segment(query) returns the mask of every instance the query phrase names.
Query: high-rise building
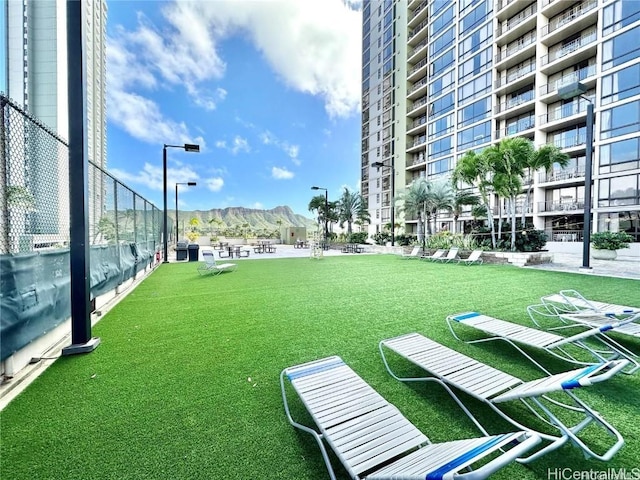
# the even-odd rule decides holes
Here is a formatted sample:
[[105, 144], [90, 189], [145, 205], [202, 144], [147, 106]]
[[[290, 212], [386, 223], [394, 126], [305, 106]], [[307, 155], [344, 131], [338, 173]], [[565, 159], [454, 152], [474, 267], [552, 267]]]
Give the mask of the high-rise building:
[[390, 231], [393, 195], [392, 186], [405, 184], [404, 160], [406, 148], [406, 87], [407, 65], [406, 60], [407, 10], [400, 7], [402, 3], [389, 0], [373, 2], [366, 0], [363, 6], [363, 56], [362, 85], [362, 126], [361, 191], [368, 204], [371, 220], [369, 228], [369, 235], [384, 231]]
[[[526, 209], [527, 220], [548, 233], [550, 240], [581, 241], [585, 200], [586, 111], [589, 101], [595, 105], [592, 206], [592, 231], [625, 230], [640, 242], [640, 46], [633, 41], [640, 35], [640, 2], [633, 0], [396, 0], [364, 4], [363, 80], [371, 85], [363, 85], [362, 186], [372, 212], [385, 208], [378, 200], [370, 181], [375, 171], [364, 162], [375, 157], [377, 133], [371, 125], [377, 121], [367, 100], [376, 87], [377, 68], [373, 38], [380, 6], [391, 13], [394, 42], [391, 57], [395, 63], [391, 75], [397, 86], [394, 112], [405, 109], [404, 130], [398, 131], [403, 122], [396, 119], [394, 137], [405, 143], [403, 152], [396, 140], [395, 170], [404, 170], [406, 184], [421, 176], [431, 179], [451, 174], [459, 158], [470, 150], [479, 151], [508, 137], [519, 136], [531, 139], [536, 147], [552, 143], [570, 156], [570, 165], [533, 173], [531, 197], [525, 202], [526, 187], [519, 196], [517, 209]], [[439, 216], [439, 227], [462, 232], [472, 219], [470, 210], [454, 225], [452, 216]], [[577, 81], [587, 88], [582, 96], [562, 99], [557, 90]], [[416, 219], [404, 218], [406, 231], [416, 233]], [[372, 230], [381, 229], [382, 219], [372, 214]], [[502, 211], [494, 198], [492, 203], [494, 214]], [[405, 187], [396, 181], [397, 192]], [[404, 99], [396, 96], [404, 89]]]
[[[62, 138], [68, 139], [67, 45], [66, 0], [11, 0], [3, 2], [5, 23], [4, 28], [6, 51], [5, 93]], [[12, 182], [21, 182], [33, 195], [36, 207], [29, 217], [29, 227], [24, 230], [33, 236], [33, 243], [44, 244], [63, 241], [59, 236], [68, 237], [68, 225], [68, 158], [61, 145], [56, 162], [44, 162], [37, 137], [24, 131], [23, 155], [14, 154], [7, 161], [14, 175]], [[106, 30], [107, 8], [105, 0], [83, 0], [83, 10], [85, 21], [83, 25], [85, 41], [84, 50], [86, 89], [86, 135], [88, 160], [104, 169], [106, 161]], [[96, 169], [91, 169], [93, 176], [88, 180], [91, 199], [90, 224], [94, 224], [101, 214], [104, 192], [102, 177]], [[23, 172], [25, 177], [20, 180], [17, 172]]]

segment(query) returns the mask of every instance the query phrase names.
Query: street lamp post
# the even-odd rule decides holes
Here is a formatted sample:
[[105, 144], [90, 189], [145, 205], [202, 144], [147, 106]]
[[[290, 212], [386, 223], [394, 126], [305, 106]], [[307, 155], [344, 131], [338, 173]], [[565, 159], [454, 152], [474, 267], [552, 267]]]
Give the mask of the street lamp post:
[[196, 144], [172, 145], [164, 144], [163, 149], [163, 202], [164, 206], [163, 211], [163, 263], [168, 263], [168, 240], [167, 238], [168, 232], [167, 197], [167, 148], [179, 148], [183, 149], [187, 152], [200, 152], [200, 147]]
[[591, 221], [592, 159], [593, 150], [594, 124], [594, 105], [592, 101], [584, 95], [588, 88], [583, 84], [579, 82], [575, 82], [558, 88], [558, 95], [563, 99], [568, 99], [578, 97], [587, 101], [586, 120], [586, 140], [585, 145], [586, 149], [585, 162], [584, 212], [583, 219], [583, 262], [582, 269], [591, 269], [590, 264], [590, 243]]
[[325, 192], [325, 243], [328, 242], [328, 192], [327, 188], [320, 187], [316, 186], [312, 186], [311, 189], [314, 190], [324, 190]]
[[176, 228], [176, 242], [179, 240], [178, 235], [179, 228], [178, 217], [178, 185], [197, 186], [196, 182], [187, 182], [185, 183], [176, 183], [175, 186], [175, 206]]
[[[395, 210], [394, 206], [395, 184], [395, 170], [394, 159], [392, 155], [391, 159], [391, 163], [390, 167], [391, 171], [391, 182], [390, 186], [391, 192], [390, 208], [391, 224], [391, 245], [394, 246], [395, 244]], [[374, 162], [370, 165], [379, 169], [386, 166], [383, 162]]]

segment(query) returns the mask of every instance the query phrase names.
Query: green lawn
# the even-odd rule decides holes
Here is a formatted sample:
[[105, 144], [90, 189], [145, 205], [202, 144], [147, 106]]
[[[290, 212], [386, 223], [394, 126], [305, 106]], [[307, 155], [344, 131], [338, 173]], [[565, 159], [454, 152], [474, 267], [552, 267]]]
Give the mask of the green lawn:
[[[102, 319], [93, 332], [103, 343], [90, 355], [61, 358], [0, 414], [1, 428], [0, 470], [2, 479], [224, 479], [247, 478], [307, 480], [329, 478], [313, 438], [289, 426], [283, 410], [278, 376], [283, 368], [329, 355], [338, 355], [434, 441], [444, 441], [479, 434], [446, 393], [433, 383], [405, 385], [392, 379], [385, 371], [377, 348], [379, 340], [415, 331], [523, 378], [532, 379], [539, 375], [528, 363], [505, 345], [491, 344], [470, 347], [453, 339], [444, 320], [447, 314], [474, 310], [509, 320], [530, 324], [524, 308], [545, 294], [571, 288], [603, 301], [638, 305], [640, 283], [636, 281], [488, 265], [470, 267], [370, 255], [330, 257], [317, 261], [308, 259], [240, 260], [237, 272], [200, 278], [193, 263], [163, 265]], [[528, 466], [512, 465], [494, 476], [499, 479], [547, 478], [547, 468], [595, 469], [640, 467], [640, 375], [622, 375], [577, 394], [618, 428], [628, 442], [611, 462], [585, 461], [579, 450], [567, 445]], [[492, 433], [510, 430], [490, 412], [465, 397]], [[348, 477], [334, 459], [339, 478]], [[640, 352], [640, 341], [625, 343]], [[571, 368], [555, 362], [553, 368]]]

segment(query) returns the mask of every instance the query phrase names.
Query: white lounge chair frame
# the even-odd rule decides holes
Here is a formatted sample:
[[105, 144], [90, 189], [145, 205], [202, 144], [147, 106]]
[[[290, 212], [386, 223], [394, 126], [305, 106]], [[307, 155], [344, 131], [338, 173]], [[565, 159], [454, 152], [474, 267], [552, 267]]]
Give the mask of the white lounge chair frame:
[[419, 246], [414, 246], [410, 253], [406, 254], [402, 254], [401, 258], [406, 259], [413, 259], [420, 258], [419, 254], [421, 247]]
[[197, 270], [200, 275], [214, 274], [217, 275], [222, 273], [226, 271], [233, 271], [237, 268], [237, 264], [231, 263], [226, 263], [220, 264], [216, 262], [213, 251], [203, 250], [202, 254], [204, 262], [199, 265]]
[[575, 290], [563, 290], [556, 294], [548, 295], [541, 298], [542, 303], [546, 305], [552, 304], [559, 312], [576, 313], [584, 311], [589, 311], [608, 316], [624, 317], [640, 314], [640, 307], [634, 307], [615, 304], [611, 304], [587, 299]]
[[429, 255], [423, 254], [420, 258], [423, 260], [438, 260], [443, 257], [446, 251], [447, 250], [442, 249], [438, 249], [433, 255]]
[[[617, 348], [605, 339], [601, 328], [592, 328], [586, 331], [567, 337], [521, 325], [474, 312], [466, 312], [445, 317], [447, 324], [453, 336], [457, 339], [469, 344], [481, 343], [496, 340], [503, 341], [511, 345], [548, 375], [552, 374], [522, 349], [520, 345], [544, 351], [565, 361], [578, 365], [592, 365], [612, 360], [623, 358], [629, 361], [629, 368], [624, 370], [620, 373], [633, 374], [640, 366], [639, 357], [626, 349]], [[454, 325], [464, 325], [487, 334], [487, 337], [473, 340], [465, 340], [456, 333]], [[591, 357], [590, 361], [580, 360], [568, 350], [573, 346], [574, 353], [585, 353]], [[586, 342], [597, 343], [597, 347], [590, 345]]]
[[459, 248], [454, 247], [450, 249], [445, 257], [441, 257], [436, 259], [437, 261], [441, 261], [442, 262], [447, 263], [458, 260], [458, 254]]
[[[379, 347], [383, 362], [390, 375], [400, 381], [434, 381], [443, 387], [485, 435], [490, 435], [479, 422], [463, 404], [451, 387], [458, 389], [479, 400], [517, 428], [523, 430], [531, 430], [507, 414], [502, 407], [502, 403], [516, 400], [523, 403], [535, 417], [558, 431], [557, 436], [537, 431], [539, 436], [550, 443], [527, 457], [517, 459], [523, 463], [527, 463], [570, 442], [580, 448], [586, 456], [605, 461], [610, 460], [625, 442], [620, 433], [574, 394], [569, 390], [606, 380], [628, 365], [628, 360], [617, 360], [558, 374], [527, 382], [461, 354], [417, 333], [412, 333], [398, 337], [381, 341]], [[613, 443], [604, 454], [597, 453], [576, 435], [590, 424], [601, 427], [613, 439]], [[433, 375], [429, 377], [399, 377], [391, 369], [385, 355], [385, 347]], [[548, 407], [562, 407], [585, 418], [573, 426], [567, 426]], [[564, 392], [572, 401], [572, 406], [546, 396], [551, 392]]]
[[[479, 480], [487, 477], [539, 443], [541, 439], [534, 433], [526, 431], [434, 444], [392, 405], [381, 396], [338, 357], [334, 356], [284, 369], [280, 376], [281, 389], [286, 416], [292, 425], [312, 435], [318, 444], [331, 480], [336, 478], [324, 444], [329, 445], [353, 479], [426, 479]], [[301, 424], [292, 418], [286, 394], [285, 379], [289, 381], [313, 419], [319, 431]], [[469, 470], [472, 465], [493, 453], [500, 454], [475, 470]], [[513, 448], [506, 450], [510, 443]]]
[[464, 263], [467, 265], [478, 264], [482, 264], [483, 260], [481, 256], [483, 252], [482, 250], [473, 250], [467, 259], [460, 259], [460, 258], [456, 261], [459, 263]]

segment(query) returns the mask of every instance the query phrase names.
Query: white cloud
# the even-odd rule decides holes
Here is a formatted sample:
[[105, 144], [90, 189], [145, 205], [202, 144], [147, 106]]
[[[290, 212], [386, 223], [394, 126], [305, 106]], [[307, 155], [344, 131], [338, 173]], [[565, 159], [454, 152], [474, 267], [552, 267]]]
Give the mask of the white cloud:
[[205, 183], [207, 187], [210, 191], [217, 192], [221, 190], [224, 185], [224, 181], [222, 178], [218, 177], [213, 177], [215, 178], [210, 178], [205, 180]]
[[233, 140], [231, 146], [227, 144], [226, 140], [220, 140], [216, 141], [215, 146], [218, 148], [224, 149], [230, 152], [234, 155], [236, 155], [241, 152], [247, 153], [251, 152], [251, 148], [249, 144], [247, 139], [240, 136], [236, 135]]
[[[147, 27], [139, 36], [152, 46], [150, 56], [159, 62], [158, 68], [170, 82], [173, 75], [190, 82], [198, 82], [208, 78], [221, 78], [225, 66], [215, 49], [220, 41], [236, 33], [247, 34], [255, 46], [286, 85], [298, 91], [320, 96], [324, 100], [326, 112], [332, 117], [348, 116], [358, 111], [360, 99], [361, 63], [361, 16], [359, 2], [336, 0], [279, 0], [275, 1], [218, 1], [214, 2], [184, 1], [173, 3], [162, 10], [174, 30], [165, 43], [159, 42], [154, 31]], [[179, 55], [195, 54], [208, 56], [206, 64], [196, 67]], [[178, 65], [186, 68], [186, 74], [177, 75], [173, 69]], [[166, 48], [169, 52], [168, 59], [164, 57]]]
[[[151, 189], [161, 191], [163, 190], [163, 168], [159, 165], [153, 165], [149, 163], [145, 163], [142, 171], [136, 173], [132, 173], [119, 169], [111, 169], [110, 172], [121, 181], [130, 184], [138, 184], [143, 185]], [[176, 183], [185, 183], [198, 180], [198, 174], [189, 167], [175, 168], [168, 167], [167, 172], [167, 184], [174, 187]]]
[[272, 178], [280, 180], [281, 179], [290, 179], [294, 177], [294, 173], [286, 169], [287, 168], [272, 167]]
[[250, 205], [249, 209], [250, 208], [263, 210], [261, 209], [264, 209], [264, 205], [260, 202], [255, 202], [254, 204]]
[[259, 137], [263, 144], [268, 145], [273, 145], [285, 152], [294, 164], [299, 166], [302, 163], [298, 157], [299, 151], [299, 146], [290, 144], [289, 142], [278, 139], [274, 134], [267, 130], [260, 133]]

